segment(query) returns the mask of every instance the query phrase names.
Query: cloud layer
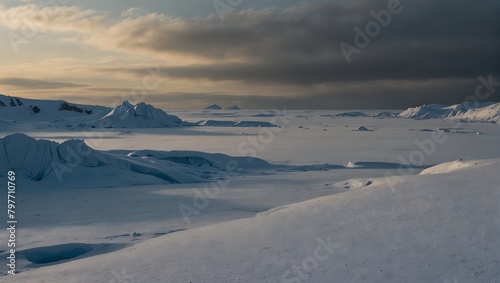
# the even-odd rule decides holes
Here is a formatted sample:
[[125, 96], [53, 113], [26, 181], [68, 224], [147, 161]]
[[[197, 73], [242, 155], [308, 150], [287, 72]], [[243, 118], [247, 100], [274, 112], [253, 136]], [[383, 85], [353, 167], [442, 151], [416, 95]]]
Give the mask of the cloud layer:
[[27, 89], [50, 89], [73, 88], [77, 88], [84, 87], [87, 85], [81, 84], [70, 83], [64, 82], [59, 82], [39, 80], [13, 77], [7, 78], [0, 78], [0, 85], [5, 85], [19, 87]]
[[[174, 18], [164, 14], [153, 13], [138, 15], [134, 13], [124, 13], [118, 18], [111, 18], [107, 13], [66, 6], [43, 8], [33, 4], [8, 8], [0, 6], [0, 24], [18, 32], [26, 28], [28, 22], [45, 32], [60, 34], [62, 39], [98, 49], [151, 57], [164, 62], [161, 74], [173, 80], [225, 82], [239, 82], [243, 86], [252, 84], [305, 87], [325, 86], [324, 95], [341, 96], [346, 93], [356, 94], [354, 88], [339, 93], [339, 85], [376, 81], [381, 87], [372, 95], [388, 103], [394, 98], [379, 92], [384, 89], [405, 90], [404, 82], [449, 82], [470, 81], [480, 75], [500, 74], [500, 57], [499, 3], [494, 0], [466, 1], [459, 2], [449, 0], [437, 1], [425, 0], [399, 1], [400, 13], [392, 14], [385, 27], [380, 27], [380, 32], [372, 38], [370, 44], [351, 56], [352, 61], [348, 63], [339, 46], [342, 42], [355, 46], [356, 27], [364, 30], [369, 21], [376, 21], [374, 14], [387, 9], [387, 4], [398, 0], [362, 0], [349, 3], [300, 4], [283, 9], [246, 10], [227, 14], [222, 22], [217, 16], [190, 18]], [[145, 68], [140, 67], [99, 68], [99, 72], [123, 72], [135, 75], [141, 74]], [[445, 94], [450, 102], [457, 100], [460, 95]], [[365, 94], [359, 93], [359, 98], [370, 103]], [[443, 87], [426, 90], [434, 94]], [[453, 85], [447, 85], [448, 90], [454, 89]], [[412, 95], [420, 95], [412, 91]]]

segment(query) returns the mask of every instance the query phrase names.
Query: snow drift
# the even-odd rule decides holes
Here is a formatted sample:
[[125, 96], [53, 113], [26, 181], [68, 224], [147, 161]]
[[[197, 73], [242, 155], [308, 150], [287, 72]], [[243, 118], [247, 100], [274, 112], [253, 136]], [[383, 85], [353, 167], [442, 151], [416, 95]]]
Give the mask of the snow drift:
[[204, 226], [158, 237], [114, 252], [23, 272], [9, 278], [14, 282], [64, 282], [70, 276], [74, 282], [106, 282], [115, 280], [116, 271], [126, 270], [127, 282], [157, 282], [168, 278], [172, 282], [331, 282], [334, 277], [339, 282], [494, 282], [498, 280], [500, 249], [500, 226], [497, 215], [500, 198], [498, 182], [499, 159], [495, 162], [480, 168], [471, 167], [459, 172], [437, 175], [399, 176], [404, 182], [396, 184], [384, 178], [373, 179], [373, 183], [338, 194], [280, 207], [253, 217]]
[[469, 160], [465, 161], [461, 159], [450, 162], [443, 163], [428, 168], [422, 171], [419, 175], [423, 175], [444, 174], [464, 170], [473, 167], [477, 168], [497, 163], [495, 160]]
[[364, 132], [370, 131], [374, 131], [367, 128], [364, 126], [360, 126], [358, 127], [353, 131], [366, 131]]
[[349, 112], [341, 113], [334, 115], [337, 117], [367, 117], [368, 115], [366, 113], [358, 111], [354, 111], [356, 112]]
[[227, 171], [229, 162], [233, 163], [234, 170], [269, 169], [272, 165], [262, 160], [254, 158], [233, 157], [221, 154], [212, 154], [190, 151], [174, 151], [170, 152], [154, 151], [136, 151], [127, 155], [110, 153], [93, 149], [81, 140], [69, 140], [60, 144], [46, 140], [37, 140], [23, 134], [13, 134], [0, 139], [0, 176], [5, 176], [7, 170], [15, 170], [18, 175], [33, 181], [49, 180], [63, 182], [71, 182], [81, 173], [85, 173], [87, 177], [96, 178], [109, 175], [118, 180], [123, 177], [127, 177], [131, 174], [145, 175], [171, 183], [187, 183], [206, 182], [222, 171]]
[[192, 151], [168, 151], [142, 150], [134, 151], [128, 154], [128, 156], [144, 158], [154, 158], [158, 160], [164, 160], [176, 163], [203, 168], [207, 168], [225, 170], [228, 164], [232, 163], [240, 170], [247, 170], [256, 169], [271, 168], [274, 166], [261, 159], [250, 157], [234, 157], [223, 154], [215, 153], [208, 153]]
[[199, 121], [195, 124], [199, 126], [214, 127], [278, 127], [278, 126], [269, 122], [261, 121], [237, 121], [215, 120], [202, 120], [204, 121]]

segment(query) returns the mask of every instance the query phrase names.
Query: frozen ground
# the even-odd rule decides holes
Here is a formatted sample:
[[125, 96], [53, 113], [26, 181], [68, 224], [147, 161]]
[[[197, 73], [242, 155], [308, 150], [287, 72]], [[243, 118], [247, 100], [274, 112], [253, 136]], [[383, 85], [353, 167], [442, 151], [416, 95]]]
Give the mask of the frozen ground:
[[[149, 185], [128, 186], [117, 174], [101, 185], [81, 179], [68, 185], [21, 180], [18, 185], [18, 275], [1, 278], [10, 282], [495, 282], [500, 281], [499, 162], [500, 126], [489, 123], [461, 123], [448, 119], [417, 120], [398, 118], [369, 117], [383, 111], [363, 111], [368, 117], [356, 114], [360, 111], [290, 111], [284, 117], [273, 111], [200, 111], [169, 111], [187, 122], [209, 121], [261, 121], [283, 126], [279, 128], [223, 127], [182, 127], [178, 128], [85, 130], [37, 129], [23, 125], [3, 128], [2, 137], [16, 132], [61, 143], [69, 139], [85, 139], [88, 146], [112, 155], [146, 149], [160, 151], [183, 150], [240, 156], [251, 153], [275, 166], [231, 175], [228, 179], [217, 183], [219, 189], [203, 196], [206, 183], [171, 184], [151, 179]], [[194, 208], [183, 215], [178, 205]], [[4, 230], [0, 236], [4, 249], [7, 235]], [[420, 163], [403, 169], [399, 163]], [[2, 193], [0, 201], [7, 202]], [[359, 131], [360, 126], [370, 131]]]

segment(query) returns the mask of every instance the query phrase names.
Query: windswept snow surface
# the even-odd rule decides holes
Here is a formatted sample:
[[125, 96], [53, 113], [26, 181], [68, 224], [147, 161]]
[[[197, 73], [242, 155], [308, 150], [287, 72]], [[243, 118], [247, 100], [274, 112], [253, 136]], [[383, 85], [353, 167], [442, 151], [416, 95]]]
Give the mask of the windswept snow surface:
[[443, 163], [426, 169], [421, 172], [420, 175], [441, 174], [460, 171], [470, 168], [470, 167], [479, 168], [483, 166], [488, 166], [497, 163], [497, 160], [464, 160], [460, 159], [455, 161]]
[[213, 127], [277, 127], [277, 125], [275, 125], [269, 122], [261, 121], [237, 121], [217, 120], [208, 120], [204, 121], [200, 121], [196, 124], [200, 126]]
[[[374, 117], [383, 110], [366, 111], [367, 117], [336, 117], [341, 111], [200, 111], [169, 111], [185, 121], [216, 120], [240, 121], [251, 120], [276, 124], [276, 128], [194, 127], [72, 130], [23, 128], [17, 123], [0, 124], [1, 141], [0, 160], [0, 182], [6, 184], [5, 171], [14, 164], [18, 174], [16, 198], [19, 223], [17, 238], [17, 275], [0, 277], [6, 282], [359, 282], [499, 282], [499, 250], [499, 192], [500, 128], [495, 123], [457, 123], [455, 119], [401, 119]], [[55, 174], [43, 169], [57, 159], [64, 168], [61, 183]], [[80, 149], [88, 153], [79, 161], [72, 152]], [[0, 236], [3, 245], [8, 237], [7, 229], [1, 229]], [[360, 125], [376, 132], [352, 131]], [[159, 178], [158, 174], [174, 178], [178, 183]], [[7, 203], [6, 194], [0, 194], [0, 202]], [[10, 135], [20, 131], [36, 139], [21, 135]], [[3, 248], [0, 256], [6, 258], [8, 252]]]
[[496, 282], [500, 277], [500, 224], [497, 217], [500, 201], [500, 189], [498, 185], [499, 159], [478, 168], [472, 166], [460, 172], [451, 172], [440, 175], [409, 176], [395, 185], [385, 178], [375, 180], [373, 184], [332, 196], [327, 196], [291, 205], [252, 217], [164, 235], [117, 251], [24, 272], [12, 277], [11, 282], [66, 282], [70, 277], [73, 282], [109, 282], [118, 274], [124, 280], [132, 282], [260, 282], [352, 282]]

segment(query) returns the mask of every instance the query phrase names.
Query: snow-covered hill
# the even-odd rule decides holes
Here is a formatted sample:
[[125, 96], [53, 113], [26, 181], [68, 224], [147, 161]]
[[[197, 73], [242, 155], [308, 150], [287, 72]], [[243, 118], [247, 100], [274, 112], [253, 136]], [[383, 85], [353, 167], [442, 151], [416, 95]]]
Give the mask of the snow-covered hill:
[[234, 105], [233, 106], [227, 107], [226, 110], [241, 110], [238, 106]]
[[437, 104], [422, 105], [414, 108], [409, 108], [399, 114], [399, 117], [418, 119], [452, 118], [461, 119], [467, 119], [472, 121], [487, 122], [498, 122], [500, 115], [500, 103], [484, 102], [477, 105], [471, 102], [467, 102], [465, 103], [448, 106]]
[[153, 128], [176, 127], [187, 125], [180, 119], [176, 116], [167, 114], [162, 110], [143, 102], [133, 105], [126, 101], [113, 109], [107, 107], [73, 104], [60, 100], [56, 101], [52, 100], [37, 100], [11, 97], [0, 95], [0, 119], [9, 122], [18, 122], [35, 124], [37, 128], [58, 127], [67, 127], [71, 128], [78, 127], [121, 128]]
[[491, 105], [475, 109], [471, 109], [464, 113], [459, 115], [456, 115], [455, 118], [473, 121], [480, 121], [493, 122], [500, 123], [500, 103], [496, 103]]
[[0, 95], [0, 120], [20, 122], [36, 122], [34, 123], [61, 120], [68, 120], [87, 121], [98, 117], [102, 117], [105, 113], [109, 112], [110, 108], [100, 106], [75, 104], [60, 100], [41, 100], [20, 98], [2, 95]]
[[185, 125], [181, 119], [174, 115], [170, 115], [161, 110], [143, 102], [133, 105], [128, 101], [125, 100], [122, 104], [116, 107], [99, 120], [92, 123], [93, 126], [100, 126], [106, 128], [164, 128], [179, 127]]
[[[0, 131], [12, 131], [21, 125], [23, 130], [39, 129], [61, 129], [80, 130], [86, 128], [169, 128], [187, 126], [248, 127], [275, 127], [272, 123], [261, 121], [208, 121], [192, 122], [184, 121], [179, 118], [149, 104], [141, 102], [134, 105], [126, 100], [119, 105], [113, 108], [101, 106], [75, 104], [60, 100], [41, 100], [29, 99], [0, 95]], [[215, 104], [206, 109], [223, 109]], [[238, 106], [232, 106], [229, 110], [238, 110]]]

